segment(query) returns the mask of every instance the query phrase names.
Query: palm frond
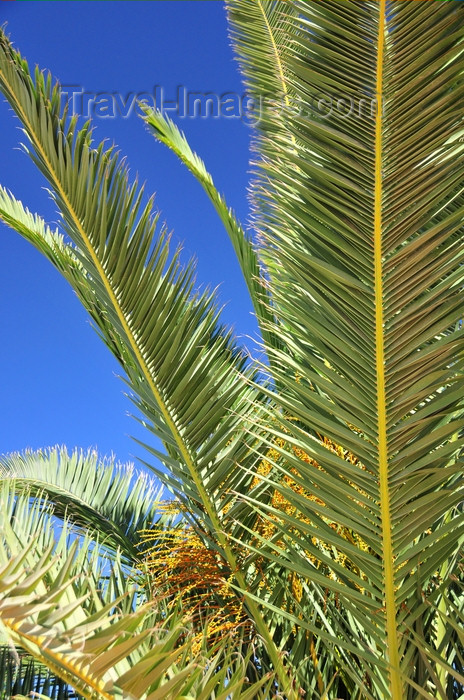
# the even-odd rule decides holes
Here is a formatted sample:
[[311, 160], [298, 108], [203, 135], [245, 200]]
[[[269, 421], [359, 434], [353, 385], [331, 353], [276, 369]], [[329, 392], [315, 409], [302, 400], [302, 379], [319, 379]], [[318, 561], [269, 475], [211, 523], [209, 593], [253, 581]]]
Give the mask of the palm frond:
[[[207, 691], [218, 692], [217, 697], [227, 697], [230, 692], [235, 692], [238, 698], [264, 698], [273, 680], [271, 676], [251, 685], [247, 684], [245, 674], [246, 660], [234, 660], [231, 654], [221, 655], [221, 649], [200, 665], [200, 658], [189, 657], [188, 643], [180, 643], [185, 631], [182, 626], [147, 627], [151, 606], [138, 608], [137, 612], [123, 615], [116, 611], [118, 598], [91, 616], [85, 614], [82, 604], [85, 598], [98, 595], [88, 578], [83, 580], [81, 587], [82, 597], [75, 596], [72, 579], [64, 582], [63, 569], [69, 568], [71, 562], [69, 558], [58, 565], [45, 551], [32, 570], [27, 563], [30, 547], [13, 556], [0, 570], [0, 618], [12, 641], [18, 644], [86, 698], [137, 697], [141, 700], [185, 697], [187, 692], [198, 692], [197, 697], [208, 697]], [[44, 593], [40, 591], [43, 578], [52, 572], [49, 578], [52, 582]]]
[[[297, 95], [303, 109], [284, 120], [272, 115], [260, 124], [255, 200], [273, 304], [284, 341], [283, 351], [269, 350], [276, 363], [275, 374], [282, 387], [280, 429], [276, 432], [283, 442], [268, 481], [292, 504], [294, 515], [281, 513], [283, 545], [274, 556], [280, 565], [310, 580], [321, 581], [309, 561], [316, 557], [332, 570], [326, 585], [340, 599], [374, 653], [389, 660], [390, 669], [365, 666], [381, 697], [412, 698], [421, 686], [422, 697], [445, 697], [430, 636], [417, 634], [418, 616], [438, 571], [456, 554], [463, 536], [464, 517], [460, 508], [463, 435], [463, 265], [462, 226], [464, 171], [461, 157], [462, 119], [458, 107], [464, 88], [462, 9], [457, 3], [335, 2], [254, 3], [230, 1], [233, 37], [252, 92], [257, 97], [260, 81], [273, 81], [259, 70], [273, 49], [281, 56], [288, 95]], [[322, 92], [336, 105], [330, 116], [312, 107]], [[350, 543], [335, 528], [340, 525], [352, 531], [363, 545]], [[338, 554], [322, 556], [314, 540], [322, 541]], [[322, 438], [340, 447], [341, 453], [326, 448]], [[271, 40], [264, 29], [279, 25]], [[355, 105], [354, 114], [346, 115], [349, 102]], [[336, 106], [339, 98], [345, 99], [345, 109]], [[289, 478], [300, 488], [287, 487]], [[267, 22], [257, 15], [263, 8]], [[341, 554], [346, 565], [336, 565]]]
[[228, 207], [223, 195], [218, 192], [211, 176], [200, 157], [192, 150], [183, 132], [167, 117], [160, 112], [142, 105], [145, 121], [156, 138], [170, 148], [201, 184], [215, 208], [234, 247], [254, 308], [259, 327], [266, 343], [275, 346], [279, 344], [278, 336], [269, 335], [269, 321], [273, 318], [270, 299], [266, 287], [266, 283], [253, 242], [243, 229], [232, 210]]
[[12, 481], [6, 481], [1, 484], [2, 516], [0, 546], [0, 621], [6, 637], [2, 636], [1, 657], [8, 672], [2, 679], [8, 698], [15, 686], [24, 692], [29, 688], [53, 698], [102, 697], [177, 698], [190, 693], [206, 698], [214, 691], [220, 698], [228, 687], [240, 698], [264, 697], [274, 678], [270, 673], [252, 683], [247, 682], [246, 673], [252, 663], [251, 657], [237, 655], [227, 637], [208, 649], [190, 632], [188, 619], [172, 611], [168, 614], [162, 598], [150, 600], [145, 589], [135, 584], [138, 577], [122, 568], [119, 555], [111, 555], [90, 537], [70, 541], [71, 527], [66, 520], [57, 542], [53, 520], [53, 507], [46, 499], [30, 501], [28, 493], [15, 494]]
[[[122, 359], [132, 387], [137, 393], [141, 407], [148, 413], [154, 429], [169, 447], [167, 460], [171, 469], [176, 463], [176, 473], [196, 496], [196, 501], [208, 512], [211, 506], [200, 475], [206, 466], [216, 462], [218, 453], [229, 458], [220, 460], [222, 468], [233, 462], [232, 449], [225, 449], [250, 402], [255, 393], [239, 376], [246, 368], [246, 358], [233, 341], [230, 333], [218, 325], [218, 314], [211, 293], [195, 294], [192, 280], [193, 268], [181, 269], [177, 254], [168, 262], [170, 253], [165, 234], [155, 238], [157, 217], [153, 218], [150, 204], [140, 209], [143, 192], [134, 185], [128, 189], [126, 172], [114, 152], [91, 147], [88, 126], [76, 133], [74, 121], [60, 115], [59, 91], [38, 72], [35, 86], [22, 62], [3, 36], [2, 87], [22, 119], [37, 155], [33, 156], [56, 191], [54, 195], [63, 212], [65, 230], [77, 246], [72, 250], [92, 283], [100, 308], [121, 338], [127, 352]], [[187, 403], [184, 398], [186, 386], [197, 400]], [[47, 134], [42, 130], [40, 115], [47, 123]], [[220, 479], [235, 478], [225, 470]], [[130, 278], [136, 280], [135, 285], [124, 284]], [[49, 111], [47, 100], [54, 106]]]
[[10, 482], [15, 491], [28, 493], [31, 498], [46, 497], [53, 505], [55, 515], [69, 519], [84, 530], [93, 532], [105, 546], [114, 550], [120, 549], [125, 559], [133, 565], [138, 559], [139, 530], [151, 527], [157, 516], [157, 504], [162, 496], [162, 487], [146, 474], [136, 471], [132, 465], [123, 466], [115, 463], [113, 459], [100, 460], [94, 451], [68, 453], [65, 448], [54, 448], [49, 450], [11, 454], [0, 457], [0, 482]]

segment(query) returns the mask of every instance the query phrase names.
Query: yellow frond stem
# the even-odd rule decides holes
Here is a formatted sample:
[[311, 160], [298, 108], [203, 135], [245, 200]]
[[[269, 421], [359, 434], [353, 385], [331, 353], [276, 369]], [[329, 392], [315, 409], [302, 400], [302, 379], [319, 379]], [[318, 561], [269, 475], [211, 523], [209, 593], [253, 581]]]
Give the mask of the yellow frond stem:
[[392, 700], [402, 700], [403, 692], [399, 664], [399, 641], [397, 636], [393, 549], [391, 531], [390, 497], [388, 473], [387, 423], [386, 406], [384, 337], [383, 296], [383, 260], [382, 251], [383, 229], [382, 213], [383, 183], [382, 169], [383, 165], [383, 112], [381, 105], [383, 90], [383, 68], [385, 37], [386, 0], [380, 0], [379, 11], [376, 80], [376, 90], [378, 102], [375, 127], [375, 186], [374, 209], [374, 238], [376, 347], [377, 402], [380, 503], [383, 547], [385, 606], [386, 615], [388, 659], [390, 666], [390, 676]]

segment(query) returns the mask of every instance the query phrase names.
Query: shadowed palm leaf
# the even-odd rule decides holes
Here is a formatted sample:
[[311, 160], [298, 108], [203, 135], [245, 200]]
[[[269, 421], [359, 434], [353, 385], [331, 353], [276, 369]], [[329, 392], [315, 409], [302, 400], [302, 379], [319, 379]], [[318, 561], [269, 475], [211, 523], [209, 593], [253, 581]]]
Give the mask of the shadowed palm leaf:
[[57, 448], [43, 452], [27, 452], [23, 454], [13, 454], [0, 458], [0, 475], [3, 482], [12, 482], [16, 492], [26, 491], [30, 497], [46, 496], [54, 505], [54, 514], [60, 517], [70, 517], [75, 524], [86, 530], [94, 531], [107, 548], [120, 549], [123, 557], [130, 565], [134, 565], [138, 558], [139, 531], [152, 525], [157, 516], [156, 504], [161, 498], [162, 489], [145, 474], [135, 472], [132, 466], [115, 465], [112, 460], [99, 460], [94, 452], [68, 454], [65, 448]]

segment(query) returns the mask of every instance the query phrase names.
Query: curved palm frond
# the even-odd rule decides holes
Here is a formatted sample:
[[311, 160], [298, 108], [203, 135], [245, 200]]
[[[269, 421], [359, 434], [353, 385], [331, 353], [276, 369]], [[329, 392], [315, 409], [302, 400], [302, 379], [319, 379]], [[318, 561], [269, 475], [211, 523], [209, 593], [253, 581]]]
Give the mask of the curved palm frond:
[[[29, 592], [33, 595], [42, 595], [51, 588], [56, 590], [66, 582], [70, 585], [69, 591], [62, 594], [61, 604], [64, 610], [69, 604], [69, 614], [75, 612], [71, 603], [75, 600], [79, 600], [82, 615], [92, 616], [112, 601], [117, 601], [121, 612], [132, 613], [139, 604], [146, 603], [148, 587], [135, 590], [133, 572], [128, 569], [118, 551], [108, 551], [108, 547], [100, 543], [95, 533], [88, 532], [77, 538], [72, 522], [65, 515], [62, 519], [61, 526], [57, 528], [54, 505], [45, 494], [33, 489], [34, 495], [24, 486], [18, 489], [13, 479], [2, 479], [0, 483], [1, 514], [0, 519], [0, 567], [8, 567], [20, 552], [24, 553], [23, 567], [26, 574], [43, 565], [45, 560], [54, 561], [57, 565], [43, 571], [41, 576], [34, 579]], [[2, 676], [2, 693], [9, 698], [17, 689], [24, 693], [32, 691], [51, 696], [55, 699], [80, 697], [68, 684], [68, 679], [56, 673], [56, 668], [47, 664], [43, 656], [33, 654], [2, 625], [2, 660], [5, 672]], [[26, 592], [19, 586], [14, 595], [20, 595]], [[87, 596], [89, 587], [99, 595]], [[83, 620], [76, 612], [73, 621]], [[58, 573], [58, 562], [61, 567]]]
[[[100, 309], [123, 342], [126, 351], [122, 359], [132, 387], [138, 393], [140, 405], [148, 415], [153, 428], [168, 446], [168, 455], [163, 457], [179, 481], [177, 488], [186, 490], [211, 518], [213, 510], [203, 484], [207, 465], [215, 464], [214, 476], [217, 483], [229, 479], [232, 486], [238, 478], [225, 468], [234, 461], [237, 440], [228, 446], [236, 428], [243, 420], [257, 393], [239, 377], [245, 369], [246, 359], [227, 331], [217, 324], [218, 316], [211, 293], [194, 294], [192, 279], [193, 269], [181, 270], [177, 253], [168, 264], [169, 250], [165, 234], [155, 239], [156, 220], [151, 217], [151, 204], [140, 210], [143, 191], [133, 186], [127, 189], [126, 172], [113, 152], [91, 147], [88, 126], [77, 133], [74, 121], [60, 115], [59, 91], [38, 72], [35, 86], [21, 58], [12, 49], [3, 35], [2, 44], [2, 88], [21, 118], [37, 154], [33, 157], [56, 190], [55, 196], [63, 211], [65, 229], [76, 245], [71, 252], [79, 261], [93, 287]], [[186, 386], [196, 398], [193, 403], [183, 400]], [[39, 117], [44, 117], [48, 132], [43, 132]], [[19, 233], [31, 237], [23, 225]], [[138, 281], [133, 285], [126, 285], [130, 277]], [[191, 341], [185, 347], [186, 336]]]
[[17, 492], [26, 491], [31, 498], [39, 499], [45, 496], [53, 505], [55, 516], [70, 518], [73, 523], [94, 534], [108, 548], [115, 550], [120, 549], [125, 560], [134, 566], [138, 558], [139, 531], [150, 527], [157, 518], [157, 505], [162, 495], [162, 486], [158, 485], [146, 474], [136, 471], [133, 466], [116, 464], [113, 459], [101, 460], [94, 451], [68, 453], [66, 448], [54, 448], [49, 450], [11, 454], [0, 457], [0, 483], [9, 482]]
[[174, 152], [181, 161], [197, 179], [200, 183], [214, 206], [231, 240], [251, 298], [260, 330], [266, 343], [274, 347], [279, 345], [278, 336], [269, 333], [269, 321], [273, 320], [271, 301], [266, 288], [266, 283], [253, 242], [247, 235], [233, 212], [228, 206], [224, 198], [215, 187], [213, 180], [199, 156], [192, 150], [184, 134], [170, 119], [160, 112], [142, 104], [144, 119], [156, 138]]
[[[260, 124], [255, 199], [263, 256], [269, 273], [269, 286], [284, 342], [283, 350], [270, 349], [281, 391], [280, 447], [267, 481], [293, 506], [293, 513], [277, 513], [256, 504], [265, 518], [281, 518], [280, 544], [275, 543], [273, 557], [284, 568], [323, 586], [323, 576], [310, 564], [315, 558], [330, 568], [325, 585], [342, 604], [369, 656], [365, 669], [374, 696], [394, 698], [445, 697], [450, 684], [463, 682], [459, 672], [442, 654], [453, 627], [434, 600], [438, 575], [445, 598], [456, 573], [447, 563], [455, 558], [464, 534], [464, 516], [460, 507], [464, 416], [462, 311], [464, 274], [462, 236], [464, 169], [462, 163], [462, 118], [459, 107], [464, 93], [464, 62], [463, 9], [458, 3], [436, 3], [303, 1], [262, 3], [232, 0], [228, 3], [233, 37], [253, 96], [283, 78], [288, 96], [298, 95], [300, 110], [287, 109], [286, 120], [271, 112]], [[273, 50], [281, 58], [279, 75], [270, 76], [269, 57]], [[352, 543], [335, 530], [340, 525], [354, 533]], [[338, 554], [321, 556], [318, 540]], [[339, 451], [328, 449], [321, 438], [341, 447]], [[319, 98], [325, 97], [325, 112], [317, 108]], [[300, 489], [288, 488], [290, 478]]]
[[[61, 116], [59, 90], [37, 73], [35, 86], [22, 61], [2, 37], [2, 88], [21, 118], [37, 155], [32, 156], [56, 190], [55, 196], [63, 211], [65, 231], [75, 243], [74, 253], [92, 281], [101, 306], [127, 346], [128, 356], [124, 360], [131, 382], [138, 387], [140, 400], [153, 417], [156, 430], [177, 453], [187, 481], [188, 467], [193, 471], [190, 476], [191, 488], [197, 490], [197, 501], [202, 504], [203, 487], [197, 473], [201, 467], [193, 464], [201, 447], [208, 460], [207, 438], [215, 431], [215, 454], [227, 440], [218, 443], [218, 420], [233, 419], [232, 407], [237, 410], [243, 402], [241, 394], [252, 391], [239, 381], [237, 373], [244, 369], [245, 358], [228, 333], [217, 324], [218, 316], [211, 293], [195, 294], [192, 281], [193, 269], [181, 270], [177, 253], [169, 263], [170, 253], [165, 233], [155, 238], [157, 216], [152, 215], [151, 202], [142, 208], [143, 191], [135, 185], [128, 187], [126, 171], [113, 151], [91, 147], [88, 126], [77, 132], [74, 121]], [[194, 388], [199, 401], [193, 406], [186, 406], [182, 399], [185, 382]], [[181, 348], [180, 342], [191, 331], [191, 347]], [[138, 283], [130, 288], [123, 283], [135, 277]], [[46, 119], [46, 133], [40, 123], [40, 116]], [[47, 98], [51, 101], [52, 109], [47, 107]], [[75, 178], [71, 186], [67, 176]]]
[[[59, 564], [46, 550], [38, 559], [32, 569], [27, 559], [33, 548], [28, 547], [11, 558], [0, 570], [0, 619], [11, 640], [26, 650], [85, 698], [110, 698], [118, 697], [156, 700], [169, 697], [174, 700], [195, 692], [195, 697], [210, 697], [210, 692], [218, 692], [218, 697], [228, 697], [231, 691], [239, 698], [264, 698], [273, 680], [270, 676], [249, 686], [245, 678], [246, 660], [234, 659], [231, 653], [211, 655], [205, 672], [201, 657], [192, 657], [188, 642], [182, 643], [186, 628], [169, 619], [157, 627], [149, 626], [153, 606], [138, 607], [136, 612], [122, 614], [116, 609], [120, 599], [113, 600], [105, 606], [101, 605], [93, 615], [86, 613], [83, 603], [89, 596], [95, 599], [100, 595], [88, 578], [82, 577], [78, 596], [67, 575], [72, 562], [72, 554]], [[47, 586], [42, 583], [47, 575], [51, 583]]]

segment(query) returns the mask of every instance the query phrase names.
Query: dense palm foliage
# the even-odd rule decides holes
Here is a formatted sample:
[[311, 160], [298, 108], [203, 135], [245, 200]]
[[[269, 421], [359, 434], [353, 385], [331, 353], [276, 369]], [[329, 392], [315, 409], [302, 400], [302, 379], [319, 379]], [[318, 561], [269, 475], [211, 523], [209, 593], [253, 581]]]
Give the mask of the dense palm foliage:
[[[0, 217], [40, 250], [69, 279], [102, 337], [119, 361], [146, 423], [152, 470], [172, 493], [174, 506], [162, 506], [151, 482], [87, 455], [68, 455], [65, 451], [7, 457], [3, 461], [2, 530], [0, 552], [0, 618], [11, 649], [2, 655], [5, 682], [20, 695], [35, 689], [50, 697], [71, 697], [70, 685], [84, 697], [191, 698], [300, 696], [311, 698], [457, 698], [464, 692], [462, 564], [463, 333], [462, 324], [464, 181], [462, 103], [464, 95], [464, 9], [460, 3], [338, 0], [228, 0], [231, 33], [248, 91], [264, 106], [254, 136], [253, 218], [257, 240], [248, 239], [201, 161], [172, 122], [146, 106], [144, 119], [156, 138], [169, 146], [202, 184], [233, 243], [257, 316], [268, 362], [251, 362], [220, 320], [213, 295], [195, 291], [193, 262], [182, 266], [152, 208], [113, 150], [93, 143], [89, 124], [80, 127], [61, 102], [60, 88], [38, 71], [34, 75], [3, 33], [0, 37], [0, 86], [29, 139], [28, 152], [45, 177], [63, 219], [55, 232], [5, 190], [0, 190]], [[150, 446], [150, 431], [163, 441], [163, 452]]]

